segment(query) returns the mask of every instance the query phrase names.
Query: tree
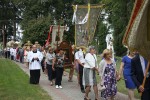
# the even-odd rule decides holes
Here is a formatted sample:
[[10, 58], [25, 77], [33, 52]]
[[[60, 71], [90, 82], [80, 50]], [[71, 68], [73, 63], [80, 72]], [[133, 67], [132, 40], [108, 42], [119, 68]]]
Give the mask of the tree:
[[7, 38], [10, 36], [14, 36], [15, 38], [16, 34], [16, 23], [18, 22], [19, 18], [19, 16], [17, 12], [18, 12], [17, 4], [14, 3], [14, 0], [9, 0], [11, 1], [6, 0], [2, 0], [1, 2], [0, 0], [0, 22], [1, 36], [3, 36], [3, 39], [0, 40], [3, 41], [4, 45], [5, 48], [7, 40]]
[[[60, 17], [62, 9], [61, 7], [65, 6], [64, 5], [62, 1], [56, 0], [32, 0], [30, 1], [24, 1], [24, 5], [23, 16], [22, 15], [23, 20], [21, 22], [22, 29], [24, 30], [23, 34], [23, 42], [25, 42], [29, 40], [33, 42], [38, 41], [39, 41], [40, 44], [44, 45], [47, 38], [47, 37], [49, 30], [50, 25], [58, 24], [58, 19], [60, 22], [61, 17]], [[62, 24], [61, 21], [60, 24]], [[57, 5], [57, 10], [56, 8]], [[55, 22], [56, 20], [56, 24]]]
[[[69, 32], [65, 32], [64, 35], [64, 39], [69, 41], [73, 43], [74, 41], [74, 27], [72, 24], [72, 17], [73, 13], [72, 4], [86, 4], [90, 1], [91, 4], [101, 4], [101, 3], [105, 4], [105, 8], [101, 11], [105, 11], [104, 15], [98, 20], [97, 31], [96, 29], [95, 37], [98, 38], [98, 42], [92, 44], [96, 44], [99, 43], [99, 51], [102, 52], [102, 50], [106, 48], [106, 44], [105, 40], [106, 34], [110, 33], [110, 29], [114, 30], [113, 31], [114, 39], [114, 46], [117, 57], [118, 56], [122, 55], [126, 50], [123, 46], [122, 44], [122, 40], [125, 30], [126, 27], [133, 7], [133, 4], [135, 0], [20, 0], [12, 0], [13, 2], [13, 6], [14, 4], [16, 9], [15, 11], [15, 15], [21, 15], [21, 20], [22, 18], [21, 25], [22, 29], [24, 30], [23, 34], [23, 42], [25, 42], [28, 40], [33, 41], [31, 42], [39, 41], [40, 44], [44, 44], [46, 39], [47, 39], [47, 35], [49, 30], [50, 25], [58, 24], [61, 25], [66, 25], [70, 27], [70, 28]], [[103, 21], [107, 21], [110, 25], [111, 26], [106, 25]], [[105, 17], [107, 14], [108, 18], [106, 20]], [[8, 0], [4, 0], [5, 2]]]
[[130, 16], [133, 6], [133, 4], [135, 0], [103, 0], [103, 3], [106, 4], [106, 8], [105, 9], [107, 14], [109, 14], [108, 19], [107, 21], [111, 24], [111, 28], [113, 28], [114, 32], [113, 30], [114, 42], [114, 48], [117, 56], [120, 56], [124, 54], [126, 50], [126, 48], [122, 45], [122, 41], [125, 31], [127, 25], [129, 20]]
[[[72, 16], [73, 14], [72, 3], [84, 3], [84, 1], [64, 0], [30, 0], [28, 1], [24, 1], [23, 5], [24, 9], [22, 13], [23, 13], [23, 17], [22, 15], [23, 20], [21, 22], [22, 29], [24, 30], [23, 34], [23, 42], [25, 42], [28, 40], [33, 41], [31, 42], [39, 41], [40, 44], [44, 44], [44, 42], [47, 38], [47, 34], [42, 34], [44, 33], [48, 33], [50, 25], [67, 25], [69, 28], [70, 29], [69, 32], [64, 31], [64, 40], [66, 40], [72, 43], [74, 43], [74, 28], [72, 24]], [[41, 38], [42, 36], [42, 40]]]
[[105, 48], [106, 50], [106, 40], [105, 40], [107, 33], [108, 35], [108, 32], [109, 28], [108, 30], [107, 25], [103, 23], [102, 19], [100, 19], [98, 23], [98, 27], [97, 25], [98, 29], [97, 27], [97, 33], [96, 34], [98, 38], [98, 45], [99, 43], [98, 48], [98, 52], [102, 53]]

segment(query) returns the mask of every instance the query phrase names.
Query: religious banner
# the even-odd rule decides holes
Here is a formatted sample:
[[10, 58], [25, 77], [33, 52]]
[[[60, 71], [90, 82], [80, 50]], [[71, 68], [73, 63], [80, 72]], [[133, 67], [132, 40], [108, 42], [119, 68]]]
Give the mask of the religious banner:
[[60, 45], [59, 44], [63, 41], [63, 34], [65, 29], [66, 31], [66, 26], [60, 26], [58, 25], [56, 26], [57, 25], [53, 26], [52, 33], [52, 39], [51, 46], [54, 48], [58, 48], [56, 47]]
[[48, 38], [47, 38], [45, 46], [49, 46], [50, 42], [51, 35], [53, 27], [54, 26], [50, 26], [50, 29], [48, 34]]
[[145, 58], [149, 60], [150, 60], [150, 38], [149, 40], [150, 36], [150, 0], [136, 0], [136, 1], [133, 12], [132, 11], [132, 16], [131, 16], [129, 24], [127, 29], [123, 40], [123, 44], [127, 46], [131, 51], [137, 51]]
[[100, 10], [102, 9], [99, 9], [103, 6], [91, 6], [89, 3], [87, 6], [79, 5], [74, 5], [73, 7], [74, 11], [72, 23], [73, 21], [75, 24], [75, 44], [77, 47], [82, 46], [86, 47], [90, 44], [93, 39], [94, 35], [96, 29], [97, 21], [100, 15]]

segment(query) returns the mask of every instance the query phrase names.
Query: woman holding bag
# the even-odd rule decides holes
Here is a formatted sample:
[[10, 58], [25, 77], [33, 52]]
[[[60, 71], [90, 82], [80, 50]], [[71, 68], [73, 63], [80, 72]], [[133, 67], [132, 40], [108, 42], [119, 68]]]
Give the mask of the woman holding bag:
[[116, 75], [116, 65], [114, 60], [112, 60], [111, 55], [111, 51], [109, 49], [105, 49], [103, 52], [103, 58], [99, 65], [99, 72], [101, 79], [101, 87], [105, 87], [101, 92], [101, 97], [106, 99], [109, 100], [114, 100], [115, 97], [117, 92], [117, 88]]

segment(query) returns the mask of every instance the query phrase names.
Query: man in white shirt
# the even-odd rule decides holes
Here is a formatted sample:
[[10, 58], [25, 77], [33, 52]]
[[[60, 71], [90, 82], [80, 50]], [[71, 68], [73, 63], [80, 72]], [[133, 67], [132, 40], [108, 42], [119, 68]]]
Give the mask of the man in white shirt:
[[41, 61], [43, 57], [42, 53], [38, 51], [37, 52], [37, 48], [36, 45], [33, 45], [32, 50], [29, 54], [28, 58], [29, 62], [30, 77], [30, 84], [39, 84], [40, 74], [41, 65]]
[[85, 89], [85, 99], [89, 99], [88, 96], [91, 88], [92, 86], [95, 94], [95, 100], [98, 100], [98, 91], [97, 82], [96, 75], [96, 71], [98, 72], [97, 58], [95, 54], [96, 50], [95, 52], [95, 47], [93, 46], [89, 46], [89, 51], [86, 55], [85, 58], [85, 62], [83, 72], [83, 84], [86, 88]]
[[14, 60], [13, 51], [14, 51], [12, 47], [10, 49], [10, 56], [11, 60]]
[[86, 93], [85, 92], [82, 80], [83, 74], [83, 70], [85, 61], [84, 56], [82, 49], [81, 47], [79, 50], [79, 52], [78, 50], [75, 54], [75, 60], [78, 62], [79, 66], [79, 79], [81, 91], [82, 93]]
[[13, 59], [16, 60], [16, 48], [13, 48]]

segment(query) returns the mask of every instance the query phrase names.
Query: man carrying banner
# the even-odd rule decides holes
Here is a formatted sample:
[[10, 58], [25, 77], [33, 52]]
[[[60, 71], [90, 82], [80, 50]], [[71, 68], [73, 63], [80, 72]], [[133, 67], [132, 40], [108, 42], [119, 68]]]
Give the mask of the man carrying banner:
[[144, 77], [145, 71], [146, 73], [146, 68], [148, 63], [146, 59], [144, 59], [141, 55], [137, 54], [131, 61], [131, 67], [132, 65], [131, 70], [131, 72], [132, 78], [137, 87], [138, 90], [141, 94], [142, 92], [141, 100], [150, 100], [150, 71], [149, 69], [148, 73], [146, 77], [147, 77], [146, 80], [145, 85], [143, 88], [142, 84]]

